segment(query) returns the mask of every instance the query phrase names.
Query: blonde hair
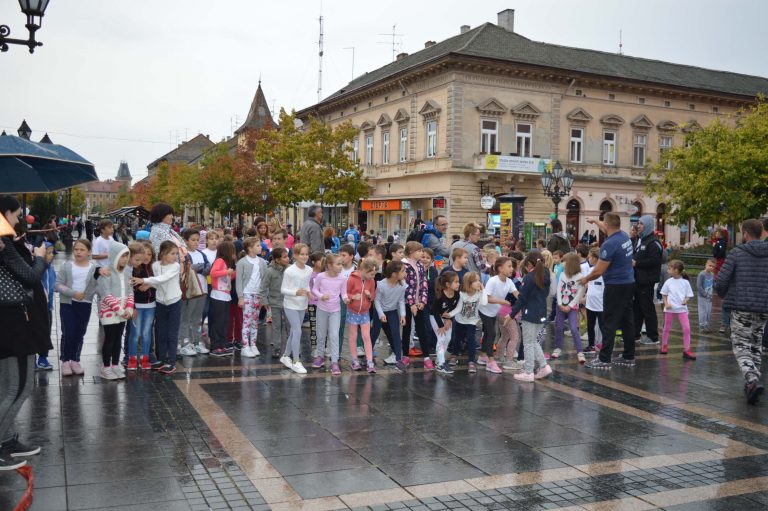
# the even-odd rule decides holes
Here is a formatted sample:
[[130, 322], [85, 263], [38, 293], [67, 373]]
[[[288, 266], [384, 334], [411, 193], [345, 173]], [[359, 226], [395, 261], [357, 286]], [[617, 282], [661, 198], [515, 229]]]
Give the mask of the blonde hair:
[[136, 255], [145, 255], [145, 245], [139, 241], [133, 241], [128, 246], [130, 256], [132, 257]]
[[469, 272], [464, 275], [462, 282], [461, 291], [462, 291], [468, 294], [474, 294], [472, 288], [473, 283], [480, 280], [480, 275], [476, 272]]
[[541, 256], [543, 260], [545, 266], [551, 273], [553, 270], [554, 261], [552, 252], [546, 249], [540, 251]]
[[413, 241], [409, 241], [405, 244], [404, 253], [405, 257], [409, 257], [413, 253], [419, 251], [423, 249], [423, 245], [421, 243]]
[[578, 254], [574, 252], [570, 252], [564, 255], [563, 260], [564, 265], [563, 274], [567, 277], [572, 277], [580, 273], [580, 259]]
[[360, 272], [368, 272], [372, 270], [376, 270], [376, 266], [375, 262], [371, 259], [366, 258], [361, 260], [359, 264], [358, 269]]
[[308, 245], [301, 243], [296, 243], [292, 248], [294, 254], [300, 254], [303, 249], [306, 249], [309, 255], [310, 250]]

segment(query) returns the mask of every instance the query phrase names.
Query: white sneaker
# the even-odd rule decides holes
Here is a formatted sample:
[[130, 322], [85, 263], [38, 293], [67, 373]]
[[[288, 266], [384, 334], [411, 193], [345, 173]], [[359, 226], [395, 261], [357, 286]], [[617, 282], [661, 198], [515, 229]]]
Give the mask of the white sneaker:
[[293, 370], [293, 363], [292, 359], [288, 356], [287, 355], [283, 355], [279, 360], [286, 368]]
[[208, 354], [210, 351], [205, 347], [203, 343], [197, 343], [194, 348], [197, 353], [200, 354]]
[[259, 355], [258, 354], [258, 350], [255, 350], [255, 347], [247, 346], [240, 351], [240, 353], [242, 357], [250, 358], [254, 358]]
[[117, 377], [118, 379], [122, 379], [126, 377], [126, 374], [124, 368], [119, 364], [111, 366], [113, 372]]
[[357, 355], [358, 357], [365, 356], [365, 351], [363, 347], [358, 347], [357, 350]]
[[182, 348], [179, 352], [182, 356], [194, 356], [198, 355], [196, 350], [191, 344], [187, 343]]
[[502, 368], [507, 370], [518, 371], [523, 369], [524, 364], [518, 361], [513, 359], [508, 359], [510, 360], [507, 360], [503, 363]]
[[254, 357], [256, 357], [260, 356], [260, 352], [255, 344], [254, 344], [250, 346], [250, 347]]
[[291, 368], [291, 370], [298, 374], [305, 374], [308, 372], [307, 371], [304, 367], [301, 362], [297, 360], [297, 361], [292, 364], [290, 368]]
[[112, 367], [108, 366], [103, 366], [100, 371], [100, 376], [102, 379], [111, 380], [117, 380], [118, 376], [113, 372]]
[[394, 365], [396, 362], [396, 356], [393, 352], [391, 355], [384, 360], [384, 364], [390, 365]]
[[556, 359], [560, 357], [562, 354], [562, 349], [558, 348], [557, 348], [551, 353], [551, 357]]

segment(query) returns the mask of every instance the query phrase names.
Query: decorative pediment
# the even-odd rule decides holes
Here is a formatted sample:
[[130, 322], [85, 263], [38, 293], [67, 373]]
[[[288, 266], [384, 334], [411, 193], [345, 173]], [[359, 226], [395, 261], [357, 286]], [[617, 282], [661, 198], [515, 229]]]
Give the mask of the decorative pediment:
[[362, 131], [368, 131], [375, 130], [376, 126], [372, 121], [368, 120], [364, 122], [363, 122], [359, 129]]
[[607, 114], [600, 119], [601, 124], [607, 127], [613, 128], [617, 128], [623, 125], [625, 122], [623, 118], [615, 114]]
[[594, 118], [589, 114], [582, 108], [578, 107], [567, 114], [567, 118], [571, 123], [578, 124], [585, 124], [591, 121]]
[[679, 125], [673, 121], [669, 120], [665, 120], [658, 123], [656, 127], [659, 131], [672, 132], [679, 130]]
[[410, 118], [409, 112], [404, 108], [400, 108], [395, 115], [394, 120], [395, 122], [399, 123], [403, 123], [407, 122]]
[[530, 102], [526, 101], [518, 105], [511, 109], [511, 113], [516, 117], [520, 119], [533, 120], [537, 118], [542, 112], [537, 108]]
[[501, 102], [494, 98], [490, 98], [485, 101], [477, 106], [478, 111], [483, 115], [494, 116], [501, 116], [507, 111], [507, 107]]
[[441, 111], [439, 104], [433, 100], [429, 99], [425, 103], [421, 109], [419, 110], [419, 114], [423, 116], [424, 120], [430, 120], [438, 117]]
[[630, 122], [631, 126], [637, 130], [650, 130], [654, 125], [650, 120], [645, 114], [641, 114], [641, 115], [637, 117]]
[[380, 117], [377, 123], [378, 126], [383, 127], [387, 127], [391, 125], [392, 124], [392, 120], [388, 114], [384, 113]]
[[700, 129], [701, 129], [701, 125], [694, 119], [693, 119], [686, 123], [682, 126], [682, 130], [684, 133], [688, 133], [696, 131]]

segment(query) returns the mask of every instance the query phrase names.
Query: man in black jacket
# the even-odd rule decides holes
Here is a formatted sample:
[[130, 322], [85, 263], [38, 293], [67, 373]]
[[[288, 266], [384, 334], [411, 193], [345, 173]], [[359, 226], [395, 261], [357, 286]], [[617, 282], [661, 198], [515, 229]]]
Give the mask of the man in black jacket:
[[558, 219], [552, 219], [551, 224], [553, 233], [547, 243], [547, 249], [553, 253], [558, 250], [562, 251], [564, 254], [573, 251], [573, 247], [572, 247], [567, 234], [563, 230], [562, 222]]
[[[638, 234], [636, 244], [634, 248], [633, 264], [635, 276], [635, 286], [633, 307], [634, 314], [635, 337], [641, 344], [648, 345], [659, 344], [658, 323], [656, 309], [653, 302], [654, 294], [654, 287], [659, 281], [661, 270], [663, 247], [654, 232], [655, 217], [648, 215], [643, 215], [639, 220], [636, 227]], [[641, 328], [644, 321], [646, 326], [646, 337], [641, 339]]]

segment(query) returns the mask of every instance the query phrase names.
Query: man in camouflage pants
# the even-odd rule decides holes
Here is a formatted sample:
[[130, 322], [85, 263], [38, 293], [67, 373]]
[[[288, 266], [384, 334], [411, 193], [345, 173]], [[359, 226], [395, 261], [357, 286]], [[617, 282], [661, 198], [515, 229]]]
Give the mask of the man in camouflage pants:
[[728, 255], [716, 279], [715, 289], [719, 296], [724, 297], [723, 308], [731, 309], [731, 336], [734, 355], [745, 378], [745, 392], [748, 404], [756, 405], [764, 389], [761, 376], [762, 339], [768, 315], [768, 248], [768, 244], [762, 241], [763, 226], [759, 220], [751, 219], [743, 222], [741, 228], [743, 244], [736, 246]]

